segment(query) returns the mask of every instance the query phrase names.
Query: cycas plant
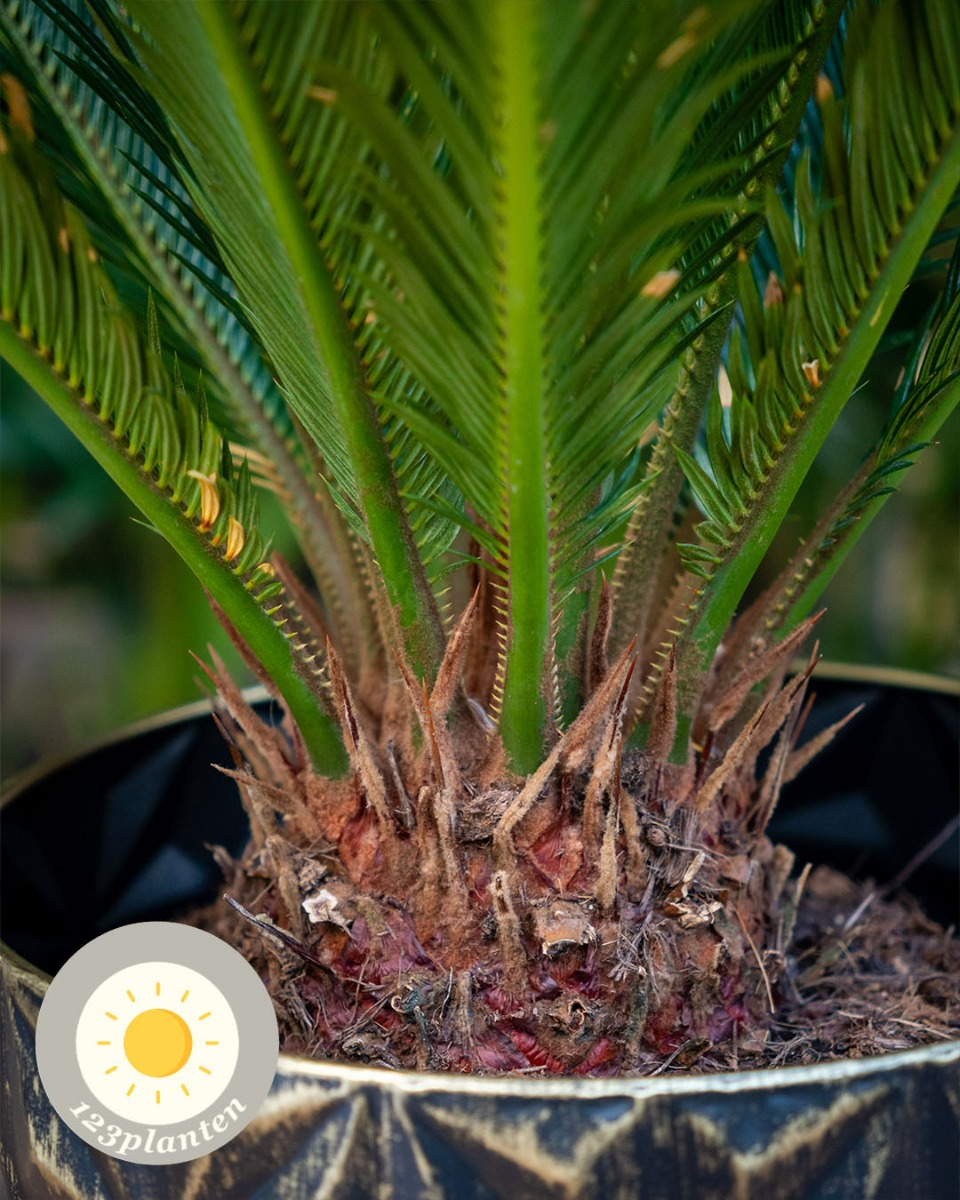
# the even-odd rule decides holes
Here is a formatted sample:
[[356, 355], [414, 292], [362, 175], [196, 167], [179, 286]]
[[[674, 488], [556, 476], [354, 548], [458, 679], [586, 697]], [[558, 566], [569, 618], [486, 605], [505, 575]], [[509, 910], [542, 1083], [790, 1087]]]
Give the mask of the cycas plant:
[[[647, 1057], [719, 1042], [767, 1021], [798, 897], [789, 854], [763, 835], [781, 787], [828, 736], [796, 749], [809, 667], [788, 676], [821, 591], [899, 476], [960, 398], [960, 265], [949, 213], [960, 178], [960, 8], [943, 0], [673, 0], [667, 2], [227, 3], [6, 0], [1, 17], [5, 105], [0, 135], [0, 348], [195, 571], [228, 630], [287, 709], [285, 730], [264, 726], [214, 660], [212, 667], [253, 837], [244, 862], [228, 865], [240, 936], [285, 1004], [287, 1044], [327, 1056], [464, 1069], [633, 1070]], [[762, 595], [742, 601], [818, 450], [867, 371], [901, 295], [919, 271], [938, 279], [939, 298], [914, 331], [884, 431], [859, 470]], [[261, 485], [282, 496], [316, 590], [269, 550], [255, 503]]]

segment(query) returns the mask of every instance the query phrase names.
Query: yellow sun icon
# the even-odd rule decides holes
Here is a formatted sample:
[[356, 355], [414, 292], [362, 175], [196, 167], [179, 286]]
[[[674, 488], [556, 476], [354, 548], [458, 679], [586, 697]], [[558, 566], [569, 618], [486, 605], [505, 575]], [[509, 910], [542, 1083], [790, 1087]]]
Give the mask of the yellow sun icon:
[[197, 971], [174, 963], [140, 963], [123, 969], [97, 987], [84, 1007], [77, 1029], [77, 1054], [82, 1076], [97, 1098], [117, 1112], [142, 1121], [164, 1124], [182, 1120], [211, 1105], [228, 1085], [237, 1062], [239, 1045], [236, 1020], [221, 990]]
[[130, 1066], [142, 1074], [159, 1078], [170, 1076], [180, 1070], [189, 1059], [193, 1046], [193, 1039], [188, 1024], [180, 1015], [166, 1008], [152, 1008], [137, 1015], [129, 1024], [124, 1035], [123, 1044], [124, 1053]]

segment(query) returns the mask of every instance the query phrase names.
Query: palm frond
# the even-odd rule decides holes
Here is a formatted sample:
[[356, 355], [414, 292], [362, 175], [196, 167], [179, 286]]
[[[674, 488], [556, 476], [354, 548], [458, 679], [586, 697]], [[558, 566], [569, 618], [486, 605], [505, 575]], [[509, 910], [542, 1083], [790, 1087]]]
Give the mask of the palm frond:
[[673, 448], [691, 453], [709, 399], [734, 310], [737, 274], [730, 268], [737, 255], [749, 254], [763, 228], [760, 215], [748, 207], [780, 173], [802, 118], [812, 86], [841, 17], [845, 3], [803, 6], [771, 6], [737, 29], [717, 49], [724, 57], [738, 50], [728, 43], [736, 36], [749, 54], [759, 46], [769, 50], [793, 47], [787, 66], [748, 80], [713, 106], [698, 130], [687, 159], [694, 165], [744, 157], [756, 168], [746, 179], [726, 221], [712, 222], [703, 230], [686, 258], [687, 269], [698, 270], [719, 264], [725, 273], [707, 295], [694, 340], [683, 355], [679, 376], [661, 419], [661, 431], [648, 464], [648, 477], [659, 482], [644, 492], [630, 520], [614, 576], [616, 603], [612, 644], [619, 649], [636, 635], [645, 649], [649, 644], [657, 594], [663, 589], [656, 581], [675, 573], [679, 564], [672, 542], [673, 520], [684, 482], [681, 463]]
[[[332, 42], [361, 75], [369, 40], [352, 6], [312, 6], [302, 11], [277, 5], [209, 6], [175, 3], [160, 11], [153, 5], [130, 6], [141, 27], [134, 39], [152, 92], [162, 100], [185, 158], [185, 183], [214, 236], [232, 280], [279, 379], [287, 402], [322, 454], [329, 488], [355, 533], [371, 543], [396, 620], [387, 631], [388, 641], [397, 638], [418, 671], [430, 673], [440, 660], [442, 637], [438, 615], [399, 495], [376, 412], [360, 366], [350, 327], [351, 284], [345, 259], [324, 245], [323, 229], [333, 242], [359, 200], [335, 185], [344, 128], [302, 84]], [[345, 153], [351, 162], [364, 158], [350, 135]]]
[[[931, 3], [858, 7], [850, 21], [846, 59], [848, 87], [846, 113], [839, 112], [833, 89], [824, 83], [819, 95], [824, 137], [823, 195], [818, 201], [808, 160], [797, 175], [795, 212], [785, 219], [772, 208], [770, 224], [783, 274], [759, 290], [746, 263], [740, 264], [742, 333], [731, 342], [727, 363], [734, 396], [726, 416], [715, 392], [708, 415], [705, 454], [701, 462], [680, 451], [681, 462], [704, 516], [695, 550], [682, 547], [687, 567], [702, 578], [685, 613], [678, 613], [671, 639], [679, 644], [681, 704], [689, 719], [720, 638], [822, 442], [855, 387], [892, 314], [893, 298], [903, 290], [960, 179], [960, 80], [939, 73], [960, 49], [960, 16]], [[881, 83], [891, 52], [927, 85], [908, 92]], [[930, 50], [935, 36], [941, 44], [936, 55]]]
[[[13, 9], [0, 15], [9, 68], [35, 81], [34, 111], [44, 143], [61, 169], [58, 179], [91, 228], [98, 250], [142, 299], [152, 289], [178, 336], [178, 349], [204, 368], [212, 403], [227, 415], [240, 435], [268, 455], [281, 477], [289, 503], [285, 509], [297, 531], [307, 563], [329, 601], [344, 654], [354, 662], [364, 641], [353, 615], [360, 611], [365, 598], [352, 587], [341, 546], [340, 516], [310, 472], [270, 374], [242, 323], [246, 318], [223, 271], [211, 234], [193, 207], [177, 170], [172, 135], [154, 100], [145, 93], [124, 62], [113, 58], [89, 20], [68, 5], [43, 5], [19, 19]], [[125, 122], [124, 114], [136, 115], [133, 125]]]
[[[278, 5], [261, 0], [147, 2], [4, 0], [0, 53], [32, 84], [41, 140], [58, 164], [57, 185], [83, 216], [121, 304], [140, 312], [150, 291], [190, 382], [202, 371], [217, 415], [231, 409], [261, 455], [257, 472], [290, 501], [352, 689], [371, 663], [395, 659], [428, 681], [442, 662], [450, 569], [469, 561], [483, 578], [484, 635], [499, 646], [473, 701], [495, 718], [512, 766], [530, 772], [591, 696], [604, 654], [637, 640], [647, 671], [636, 671], [630, 701], [651, 702], [667, 661], [679, 693], [678, 747], [685, 742], [718, 643], [824, 437], [858, 382], [960, 176], [959, 17], [936, 0], [719, 0], [652, 0], [639, 23], [634, 0], [552, 6], [541, 0]], [[870, 508], [913, 444], [894, 434], [815, 536], [839, 546], [837, 523]], [[17, 310], [32, 330], [49, 320], [49, 263], [35, 255], [38, 281]], [[931, 415], [954, 397], [943, 366], [937, 382], [915, 371], [911, 404]], [[940, 314], [930, 364], [946, 361], [949, 320]], [[715, 387], [721, 358], [733, 403]], [[600, 597], [612, 571], [616, 606]], [[692, 533], [691, 496], [704, 517]]]
[[[635, 34], [632, 6], [616, 3], [558, 20], [544, 39], [544, 11], [533, 3], [521, 14], [496, 6], [373, 6], [373, 18], [416, 100], [408, 112], [390, 113], [388, 103], [331, 67], [323, 69], [323, 85], [369, 138], [385, 168], [362, 179], [389, 224], [377, 240], [378, 261], [363, 279], [383, 341], [421, 383], [431, 406], [407, 396], [386, 401], [446, 469], [483, 529], [509, 591], [501, 595], [503, 642], [498, 684], [490, 703], [516, 762], [536, 760], [558, 699], [552, 679], [576, 711], [593, 553], [618, 511], [616, 502], [597, 503], [604, 480], [619, 472], [660, 405], [682, 323], [699, 300], [697, 290], [672, 276], [696, 228], [719, 218], [744, 171], [739, 158], [682, 176], [685, 147], [707, 111], [747, 74], [769, 68], [773, 61], [720, 67], [715, 40], [742, 17], [744, 6], [730, 3], [704, 22], [693, 4], [683, 46], [674, 46], [677, 27], [663, 19], [654, 25], [663, 41]], [[595, 58], [604, 68], [589, 84], [591, 102], [573, 83]], [[443, 47], [430, 63], [409, 49], [424, 45]], [[556, 654], [554, 638], [571, 654]]]
[[893, 400], [890, 417], [875, 447], [762, 597], [738, 620], [732, 636], [738, 640], [765, 641], [793, 627], [811, 611], [851, 550], [897, 487], [901, 475], [931, 443], [946, 418], [960, 402], [960, 246], [954, 252], [942, 296], [918, 329]]
[[317, 648], [287, 636], [284, 625], [297, 625], [295, 611], [276, 582], [259, 525], [248, 465], [235, 471], [229, 449], [209, 417], [201, 380], [195, 401], [189, 398], [176, 362], [171, 370], [164, 365], [156, 309], [149, 307], [146, 338], [119, 301], [76, 211], [61, 199], [50, 176], [29, 143], [29, 130], [0, 126], [0, 350], [91, 449], [94, 456], [187, 562], [284, 691], [319, 768], [337, 770], [342, 764], [339, 736], [326, 713], [322, 667], [315, 662]]

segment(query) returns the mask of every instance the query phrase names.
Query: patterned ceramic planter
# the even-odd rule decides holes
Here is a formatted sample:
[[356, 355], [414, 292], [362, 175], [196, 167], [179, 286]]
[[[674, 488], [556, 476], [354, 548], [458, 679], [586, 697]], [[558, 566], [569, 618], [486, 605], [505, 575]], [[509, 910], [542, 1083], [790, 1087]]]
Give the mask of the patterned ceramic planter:
[[[245, 833], [231, 786], [206, 767], [224, 753], [210, 719], [183, 716], [135, 731], [73, 762], [23, 782], [9, 795], [3, 823], [3, 992], [0, 1013], [4, 1070], [2, 1117], [4, 1175], [10, 1199], [208, 1200], [322, 1197], [341, 1200], [528, 1198], [567, 1200], [946, 1200], [959, 1194], [960, 1042], [873, 1059], [735, 1075], [594, 1081], [447, 1077], [338, 1066], [283, 1056], [271, 1096], [255, 1120], [229, 1145], [192, 1163], [162, 1167], [120, 1163], [78, 1140], [51, 1110], [36, 1075], [33, 1032], [47, 976], [85, 941], [119, 924], [168, 916], [207, 895], [218, 879], [203, 844], [215, 841], [237, 850]], [[869, 706], [843, 741], [818, 763], [785, 801], [778, 834], [803, 851], [815, 840], [819, 858], [849, 866], [868, 842], [867, 871], [890, 876], [948, 820], [955, 806], [958, 695], [862, 680], [819, 683], [822, 722], [864, 700]], [[956, 895], [955, 848], [945, 847], [919, 876], [919, 889], [946, 920]], [[905, 780], [912, 794], [932, 798], [923, 814], [903, 802]]]

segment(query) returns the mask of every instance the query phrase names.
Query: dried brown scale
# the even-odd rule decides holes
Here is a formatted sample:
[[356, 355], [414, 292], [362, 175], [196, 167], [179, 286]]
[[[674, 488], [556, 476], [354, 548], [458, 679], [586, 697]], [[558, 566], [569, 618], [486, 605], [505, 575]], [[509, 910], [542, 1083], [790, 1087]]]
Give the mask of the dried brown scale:
[[[255, 830], [261, 830], [238, 865], [220, 855], [233, 898], [250, 910], [251, 920], [216, 918], [263, 973], [275, 996], [287, 1048], [325, 1058], [408, 1068], [479, 1072], [514, 1071], [600, 1075], [710, 1069], [768, 1053], [777, 1061], [794, 1060], [817, 1043], [780, 1032], [785, 1012], [803, 1012], [823, 1022], [816, 1003], [803, 1009], [809, 987], [830, 988], [841, 956], [839, 944], [822, 946], [823, 960], [803, 961], [813, 895], [804, 894], [808, 874], [792, 881], [793, 855], [763, 835], [781, 786], [807, 754], [793, 748], [803, 721], [808, 669], [785, 685], [774, 683], [739, 721], [724, 715], [687, 765], [664, 762], [670, 738], [662, 737], [659, 756], [622, 749], [621, 732], [632, 661], [626, 652], [596, 687], [588, 707], [526, 781], [507, 772], [500, 744], [458, 705], [471, 625], [480, 627], [477, 597], [452, 635], [441, 683], [429, 693], [398, 663], [409, 713], [399, 729], [369, 718], [355, 703], [336, 655], [328, 652], [330, 672], [353, 772], [339, 782], [313, 776], [297, 740], [263, 724], [216, 663], [210, 673], [222, 700], [221, 722], [232, 742], [237, 778]], [[932, 999], [915, 990], [903, 1013], [921, 1012], [920, 1029], [930, 1030], [929, 1014], [953, 1011], [936, 980], [914, 970]], [[885, 1041], [903, 1039], [911, 1014], [886, 1027]], [[850, 995], [842, 1019], [853, 1022], [863, 997]], [[775, 738], [766, 772], [758, 777], [757, 756]], [[669, 700], [659, 710], [672, 725]]]
[[[441, 724], [409, 677], [407, 692], [427, 737], [383, 750], [363, 728], [334, 658], [330, 666], [355, 770], [340, 782], [314, 777], [278, 732], [260, 725], [228, 685], [221, 691], [234, 744], [263, 779], [243, 789], [255, 816], [269, 802], [287, 848], [282, 854], [272, 831], [263, 850], [253, 845], [230, 881], [239, 902], [288, 934], [284, 945], [248, 921], [232, 931], [274, 986], [287, 1046], [329, 1058], [462, 1071], [538, 1070], [602, 1075], [642, 1070], [650, 1063], [691, 1064], [765, 1027], [788, 960], [776, 946], [795, 899], [791, 855], [748, 827], [763, 784], [753, 777], [761, 743], [749, 730], [800, 709], [803, 681], [772, 697], [727, 745], [736, 749], [725, 759], [716, 740], [693, 767], [666, 764], [634, 751], [621, 757], [619, 730], [628, 675], [618, 663], [598, 690], [590, 721], [573, 727], [532, 782], [501, 774], [488, 788], [467, 782], [498, 756], [476, 740], [476, 725]], [[302, 912], [290, 915], [295, 893]]]

